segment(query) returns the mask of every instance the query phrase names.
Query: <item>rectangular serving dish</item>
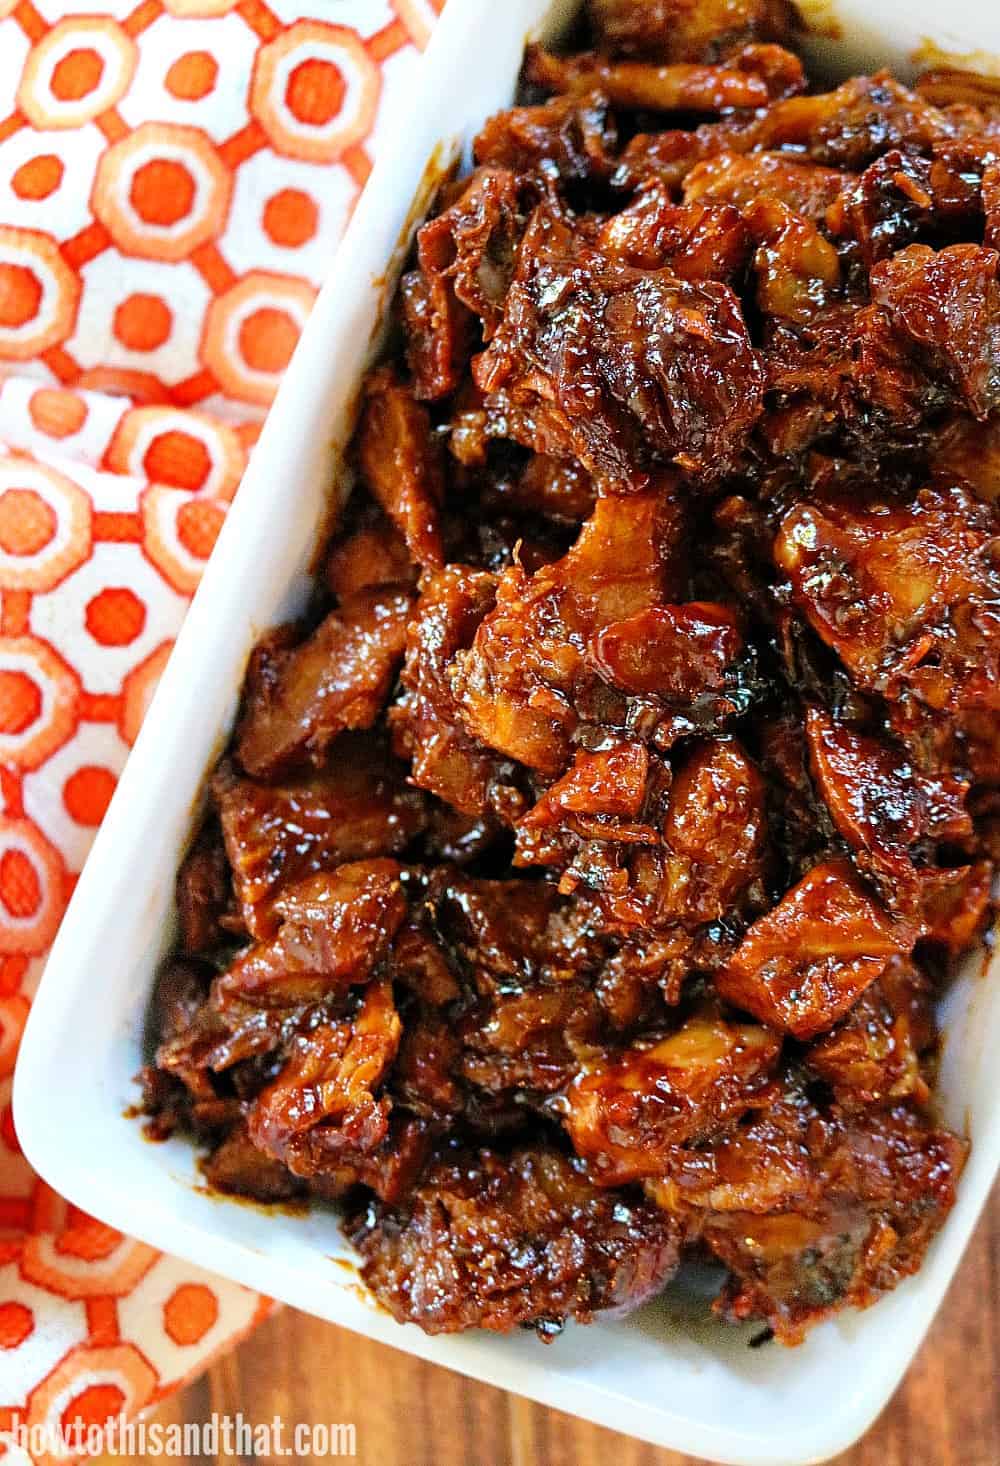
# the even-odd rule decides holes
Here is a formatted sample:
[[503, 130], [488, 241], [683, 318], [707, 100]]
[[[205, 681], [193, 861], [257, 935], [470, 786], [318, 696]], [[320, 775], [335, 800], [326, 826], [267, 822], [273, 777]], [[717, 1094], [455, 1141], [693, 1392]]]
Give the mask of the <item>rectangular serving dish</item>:
[[[946, 999], [942, 1089], [943, 1118], [975, 1140], [957, 1203], [919, 1274], [867, 1313], [843, 1316], [822, 1326], [797, 1350], [746, 1348], [746, 1334], [714, 1322], [684, 1299], [658, 1301], [626, 1320], [570, 1329], [549, 1349], [531, 1335], [430, 1338], [389, 1318], [360, 1289], [332, 1211], [296, 1217], [214, 1199], [201, 1189], [194, 1148], [182, 1137], [154, 1146], [124, 1111], [137, 1097], [132, 1078], [141, 1065], [144, 1012], [157, 965], [172, 940], [174, 876], [200, 807], [206, 772], [227, 741], [249, 650], [262, 631], [299, 610], [306, 597], [309, 565], [329, 524], [361, 375], [377, 347], [380, 321], [405, 248], [443, 168], [462, 151], [486, 114], [510, 102], [525, 40], [565, 25], [578, 6], [566, 0], [450, 0], [425, 57], [418, 90], [394, 119], [395, 145], [378, 163], [307, 326], [62, 926], [27, 1026], [16, 1071], [14, 1102], [19, 1141], [35, 1169], [66, 1198], [121, 1230], [322, 1317], [440, 1364], [659, 1445], [739, 1466], [804, 1466], [842, 1451], [864, 1432], [892, 1394], [939, 1305], [1000, 1164], [1000, 1107], [994, 1057], [1000, 1046], [1000, 959], [988, 981], [978, 956]], [[978, 53], [970, 64], [999, 66], [1000, 12], [978, 0], [953, 0], [945, 23], [938, 0], [806, 0], [802, 7], [824, 31], [812, 44], [825, 68], [837, 73], [888, 62], [906, 74], [914, 52]]]

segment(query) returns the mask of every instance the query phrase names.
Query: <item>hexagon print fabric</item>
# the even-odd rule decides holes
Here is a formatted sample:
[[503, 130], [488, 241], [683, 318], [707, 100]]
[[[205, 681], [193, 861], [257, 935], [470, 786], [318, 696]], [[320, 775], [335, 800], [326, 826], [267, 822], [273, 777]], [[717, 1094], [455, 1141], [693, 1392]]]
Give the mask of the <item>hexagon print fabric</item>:
[[442, 0], [0, 0], [0, 1122], [0, 1439], [15, 1426], [99, 1423], [159, 1399], [252, 1327], [268, 1302], [134, 1242], [64, 1203], [33, 1175], [19, 1151], [9, 1103], [19, 1039], [43, 962], [276, 389], [378, 149], [392, 144], [386, 120], [410, 84]]

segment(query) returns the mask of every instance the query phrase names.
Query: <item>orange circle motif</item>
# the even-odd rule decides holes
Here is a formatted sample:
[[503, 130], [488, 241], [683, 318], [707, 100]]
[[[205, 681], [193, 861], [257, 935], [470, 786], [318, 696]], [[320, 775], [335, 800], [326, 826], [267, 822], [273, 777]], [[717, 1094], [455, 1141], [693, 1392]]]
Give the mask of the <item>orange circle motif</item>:
[[190, 214], [196, 193], [196, 185], [188, 169], [179, 161], [163, 158], [154, 158], [139, 167], [133, 176], [129, 197], [137, 216], [146, 223], [167, 227], [175, 224]]
[[60, 1422], [66, 1435], [71, 1437], [75, 1431], [82, 1436], [91, 1427], [104, 1425], [110, 1420], [122, 1414], [127, 1403], [124, 1391], [116, 1385], [109, 1383], [98, 1383], [87, 1387], [75, 1397], [61, 1414]]
[[147, 612], [143, 601], [128, 587], [106, 587], [88, 602], [85, 612], [85, 625], [92, 638], [102, 646], [123, 646], [131, 644], [142, 632], [146, 624]]
[[310, 126], [321, 127], [328, 125], [341, 110], [346, 93], [346, 85], [340, 69], [332, 62], [317, 58], [309, 58], [293, 69], [286, 84], [285, 103], [292, 115], [299, 121]]
[[163, 1310], [165, 1331], [176, 1345], [189, 1346], [198, 1343], [216, 1323], [219, 1313], [218, 1301], [213, 1291], [203, 1284], [186, 1283], [179, 1286], [167, 1300]]
[[34, 427], [48, 436], [59, 439], [74, 435], [81, 429], [87, 418], [87, 404], [72, 391], [54, 388], [38, 388], [33, 392], [28, 404], [28, 412]]
[[182, 55], [175, 60], [165, 75], [165, 89], [178, 100], [199, 100], [210, 93], [214, 88], [218, 73], [218, 64], [208, 51], [192, 51]]
[[0, 902], [9, 914], [16, 919], [26, 919], [35, 915], [41, 906], [42, 892], [37, 871], [26, 855], [20, 849], [12, 848], [4, 851], [0, 859]]
[[0, 358], [17, 360], [33, 359], [71, 333], [81, 295], [81, 278], [63, 259], [58, 243], [51, 236], [40, 231], [0, 224]]
[[217, 540], [225, 515], [221, 506], [211, 502], [189, 501], [178, 510], [176, 522], [177, 537], [183, 547], [193, 556], [199, 559], [207, 560]]
[[42, 298], [43, 288], [35, 273], [27, 266], [9, 262], [0, 263], [0, 325], [14, 328], [22, 326], [37, 316]]
[[114, 313], [113, 330], [116, 339], [127, 348], [136, 351], [151, 351], [162, 345], [169, 337], [173, 324], [172, 312], [163, 300], [157, 296], [138, 292], [129, 296], [119, 304]]
[[280, 369], [286, 364], [296, 337], [303, 327], [317, 293], [303, 278], [253, 269], [243, 276], [235, 285], [212, 301], [206, 313], [201, 357], [227, 396], [267, 406], [274, 397], [280, 378]]
[[233, 188], [233, 176], [208, 136], [196, 127], [147, 121], [111, 145], [102, 154], [96, 170], [90, 204], [97, 219], [105, 226], [121, 253], [170, 262], [186, 259], [197, 246], [217, 237], [225, 224]]
[[300, 247], [314, 237], [318, 226], [318, 208], [313, 198], [306, 192], [296, 189], [285, 189], [272, 196], [265, 204], [262, 217], [264, 231], [274, 244], [288, 248]]
[[117, 784], [115, 776], [109, 769], [98, 766], [83, 766], [68, 778], [63, 788], [63, 801], [68, 814], [78, 823], [87, 827], [97, 827], [102, 820]]
[[192, 434], [169, 428], [152, 439], [142, 459], [142, 465], [147, 477], [152, 480], [195, 491], [204, 485], [212, 469], [211, 456], [204, 442]]
[[383, 75], [356, 32], [349, 27], [302, 19], [288, 26], [259, 50], [250, 88], [250, 110], [278, 153], [314, 162], [332, 162], [367, 136], [376, 117]]
[[11, 185], [13, 192], [22, 199], [38, 201], [49, 197], [61, 184], [64, 174], [64, 164], [56, 154], [41, 154], [21, 165], [12, 176]]
[[287, 312], [270, 306], [262, 306], [244, 319], [239, 328], [238, 337], [240, 355], [252, 370], [269, 374], [277, 374], [288, 364], [298, 338], [299, 329]]
[[34, 42], [23, 69], [17, 92], [17, 105], [31, 126], [40, 131], [77, 128], [117, 105], [132, 80], [138, 58], [137, 44], [121, 25], [108, 15], [69, 15], [51, 25]]
[[27, 455], [13, 454], [0, 461], [0, 582], [5, 590], [51, 591], [89, 557], [92, 543], [92, 501], [77, 483]]
[[52, 507], [33, 489], [11, 488], [0, 493], [0, 549], [13, 556], [28, 556], [37, 554], [52, 541], [58, 526], [57, 516]]
[[15, 735], [25, 732], [38, 718], [42, 710], [42, 695], [38, 686], [27, 673], [16, 670], [0, 669], [0, 732]]
[[28, 1338], [34, 1330], [34, 1317], [31, 1309], [16, 1301], [11, 1300], [0, 1303], [0, 1349], [8, 1350], [16, 1348]]
[[94, 49], [86, 47], [67, 53], [55, 64], [49, 83], [52, 94], [60, 101], [79, 101], [94, 92], [99, 85], [104, 71], [104, 61]]

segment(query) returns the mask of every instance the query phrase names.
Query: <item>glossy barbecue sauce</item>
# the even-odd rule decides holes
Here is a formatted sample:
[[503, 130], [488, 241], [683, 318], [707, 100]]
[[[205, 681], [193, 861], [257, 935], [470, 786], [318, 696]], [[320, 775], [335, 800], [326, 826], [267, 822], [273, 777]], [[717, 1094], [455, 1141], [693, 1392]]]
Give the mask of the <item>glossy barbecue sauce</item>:
[[591, 0], [589, 51], [527, 55], [523, 104], [485, 123], [470, 176], [446, 185], [399, 288], [397, 350], [368, 378], [354, 451], [359, 483], [331, 548], [312, 621], [272, 633], [254, 653], [233, 744], [214, 775], [210, 814], [179, 876], [180, 944], [154, 995], [155, 1060], [145, 1074], [146, 1107], [160, 1133], [179, 1126], [203, 1145], [212, 1186], [258, 1199], [339, 1198], [368, 1283], [391, 1313], [432, 1331], [533, 1325], [542, 1336], [658, 1293], [685, 1257], [712, 1255], [727, 1269], [718, 1314], [759, 1321], [787, 1344], [837, 1307], [867, 1304], [915, 1269], [953, 1202], [966, 1144], [934, 1123], [935, 1001], [952, 965], [985, 930], [1000, 832], [1000, 87], [939, 71], [911, 92], [884, 73], [810, 90], [781, 0]]

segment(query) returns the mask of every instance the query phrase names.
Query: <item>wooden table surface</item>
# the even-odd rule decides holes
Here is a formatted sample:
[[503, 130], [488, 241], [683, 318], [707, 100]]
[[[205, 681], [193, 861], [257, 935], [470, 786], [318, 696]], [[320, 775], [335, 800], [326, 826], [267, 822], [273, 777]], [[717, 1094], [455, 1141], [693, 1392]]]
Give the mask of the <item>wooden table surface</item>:
[[[401, 1353], [286, 1309], [179, 1395], [163, 1404], [154, 1418], [167, 1423], [207, 1420], [214, 1411], [266, 1423], [279, 1413], [286, 1422], [355, 1423], [358, 1461], [364, 1466], [609, 1466], [692, 1466], [691, 1458], [650, 1447], [417, 1361]], [[922, 1350], [897, 1395], [863, 1443], [837, 1460], [837, 1466], [1000, 1466], [1000, 1190], [980, 1225], [950, 1292]], [[229, 1464], [232, 1458], [203, 1456], [188, 1460]], [[115, 1466], [140, 1466], [140, 1460], [117, 1456]]]

